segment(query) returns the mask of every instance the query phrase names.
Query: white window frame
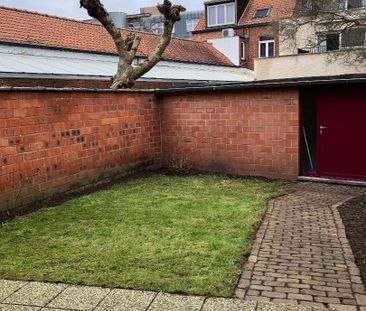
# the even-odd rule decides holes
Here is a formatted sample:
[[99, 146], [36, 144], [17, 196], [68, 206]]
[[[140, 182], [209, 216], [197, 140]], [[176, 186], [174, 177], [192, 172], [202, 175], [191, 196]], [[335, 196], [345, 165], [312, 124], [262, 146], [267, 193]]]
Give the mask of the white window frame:
[[247, 59], [246, 60], [247, 54], [246, 47], [246, 43], [245, 41], [241, 41], [240, 44], [241, 60], [245, 62]]
[[[209, 27], [234, 24], [236, 23], [236, 21], [235, 2], [230, 2], [228, 3], [224, 3], [216, 5], [211, 5], [207, 7], [207, 26]], [[221, 7], [219, 6], [224, 6], [224, 16], [225, 22], [223, 23], [218, 23], [218, 7]], [[234, 20], [232, 21], [228, 21], [227, 9], [228, 5], [233, 6], [234, 10], [233, 14], [234, 16]], [[209, 14], [210, 8], [215, 8], [215, 18], [216, 16], [215, 24], [210, 24], [210, 18]]]
[[[253, 15], [252, 19], [260, 19], [265, 18], [269, 16], [270, 16], [272, 9], [271, 7], [265, 7], [261, 8], [257, 8]], [[256, 14], [258, 10], [268, 10], [266, 15], [263, 17], [255, 17]]]
[[[259, 40], [259, 42], [258, 49], [259, 47], [258, 53], [258, 57], [261, 58], [265, 58], [274, 57], [276, 54], [276, 44], [274, 39], [269, 39], [271, 40]], [[261, 56], [261, 44], [262, 44], [264, 43], [266, 47], [265, 51], [266, 56]], [[269, 52], [269, 44], [272, 43], [273, 43], [273, 56], [271, 55], [270, 57]]]

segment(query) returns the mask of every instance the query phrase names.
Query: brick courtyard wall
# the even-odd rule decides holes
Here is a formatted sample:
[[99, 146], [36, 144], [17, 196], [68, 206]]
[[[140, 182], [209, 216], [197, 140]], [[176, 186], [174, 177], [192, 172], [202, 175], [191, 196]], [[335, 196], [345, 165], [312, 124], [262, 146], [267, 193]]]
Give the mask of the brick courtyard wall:
[[161, 143], [159, 114], [154, 95], [150, 93], [131, 93], [62, 92], [30, 91], [25, 92], [3, 91], [0, 94], [0, 211], [46, 198], [54, 194], [67, 192], [123, 173], [144, 165], [153, 165], [160, 166]]
[[173, 155], [190, 158], [194, 168], [201, 170], [239, 175], [247, 175], [294, 179], [298, 177], [299, 153], [299, 101], [297, 88], [266, 89], [262, 88], [249, 90], [204, 92], [167, 94], [161, 96], [159, 100], [163, 139], [163, 159], [166, 166]]
[[173, 156], [186, 157], [191, 160], [195, 169], [237, 175], [246, 175], [293, 179], [298, 177], [299, 151], [299, 109], [297, 88], [258, 88], [254, 89], [182, 93], [119, 92], [55, 91], [0, 91], [0, 211], [36, 202], [58, 194], [83, 189], [89, 185], [99, 183], [146, 166], [153, 167], [167, 166]]

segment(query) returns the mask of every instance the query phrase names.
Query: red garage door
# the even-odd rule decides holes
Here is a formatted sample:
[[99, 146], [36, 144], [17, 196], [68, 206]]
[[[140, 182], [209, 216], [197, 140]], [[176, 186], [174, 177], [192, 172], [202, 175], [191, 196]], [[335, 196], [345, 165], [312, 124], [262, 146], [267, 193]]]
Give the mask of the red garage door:
[[366, 180], [366, 90], [360, 86], [352, 86], [347, 87], [340, 87], [318, 90], [316, 97], [317, 111], [317, 165], [316, 174], [322, 177], [358, 180]]

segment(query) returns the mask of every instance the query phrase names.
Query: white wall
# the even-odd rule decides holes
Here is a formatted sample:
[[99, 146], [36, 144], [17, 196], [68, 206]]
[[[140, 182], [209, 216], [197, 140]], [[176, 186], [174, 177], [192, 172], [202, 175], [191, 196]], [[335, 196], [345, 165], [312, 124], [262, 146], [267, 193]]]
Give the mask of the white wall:
[[214, 47], [222, 53], [231, 61], [237, 66], [241, 65], [240, 64], [240, 38], [237, 36], [233, 37], [231, 37], [215, 39], [210, 39], [207, 41], [213, 45], [213, 47]]
[[308, 77], [333, 76], [352, 74], [366, 73], [366, 61], [363, 59], [359, 59], [359, 52], [355, 50], [351, 52], [347, 51], [330, 52], [315, 54], [308, 54], [292, 55], [269, 58], [259, 58], [255, 59], [255, 79], [260, 80], [295, 78]]

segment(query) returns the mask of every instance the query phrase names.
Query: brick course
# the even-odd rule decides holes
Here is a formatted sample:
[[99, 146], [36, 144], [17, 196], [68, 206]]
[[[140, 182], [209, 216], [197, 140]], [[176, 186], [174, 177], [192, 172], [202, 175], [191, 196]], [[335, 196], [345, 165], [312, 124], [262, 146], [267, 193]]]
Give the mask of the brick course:
[[299, 153], [298, 149], [299, 131], [299, 116], [298, 91], [295, 87], [284, 89], [259, 89], [224, 92], [202, 92], [167, 95], [162, 96], [159, 100], [163, 138], [163, 157], [164, 163], [168, 163], [170, 155], [177, 154], [183, 155], [191, 159], [195, 168], [208, 171], [229, 173], [229, 174], [262, 176], [295, 179], [298, 175]]

